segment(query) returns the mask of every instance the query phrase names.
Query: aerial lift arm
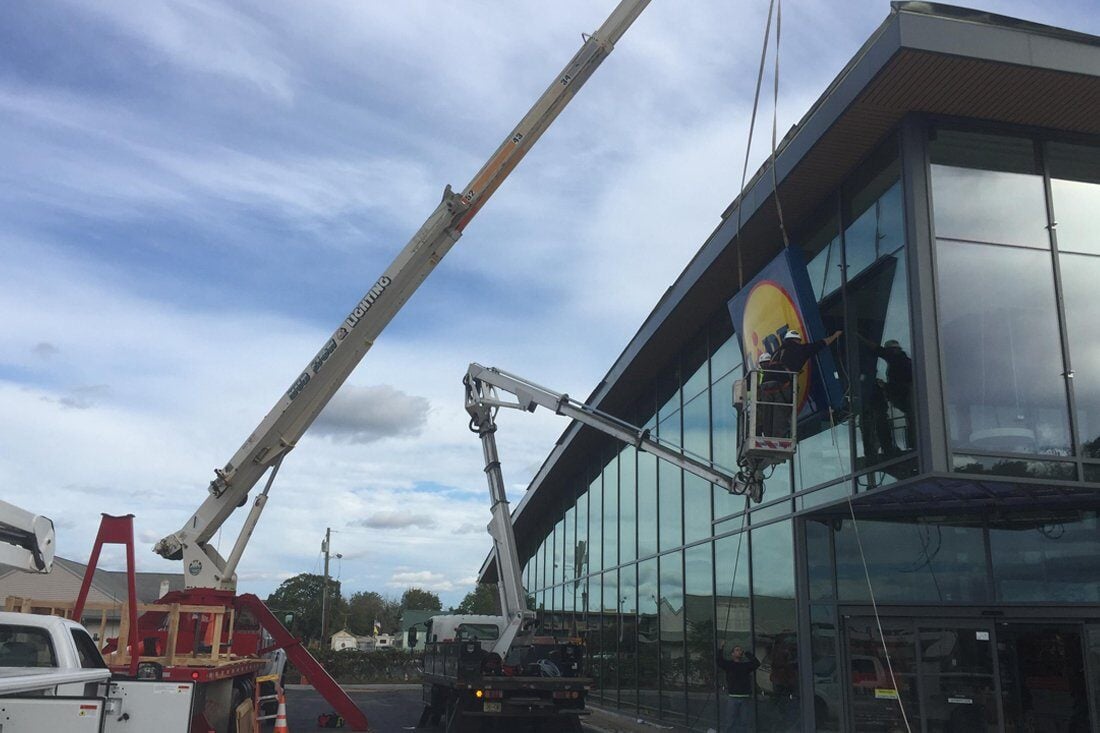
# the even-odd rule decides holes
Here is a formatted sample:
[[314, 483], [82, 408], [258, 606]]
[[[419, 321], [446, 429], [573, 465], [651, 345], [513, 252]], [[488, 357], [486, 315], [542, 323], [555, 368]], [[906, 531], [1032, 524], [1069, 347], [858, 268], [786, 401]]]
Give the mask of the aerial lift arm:
[[55, 532], [52, 520], [43, 516], [34, 514], [4, 501], [0, 501], [0, 568], [11, 568], [25, 572], [46, 573], [51, 572], [55, 549]]
[[[215, 470], [208, 497], [180, 530], [160, 540], [154, 549], [163, 557], [183, 560], [188, 587], [235, 589], [235, 567], [258, 520], [278, 466], [365, 355], [380, 333], [454, 244], [466, 226], [611, 51], [618, 40], [648, 4], [649, 0], [621, 0], [604, 24], [591, 36], [586, 36], [581, 48], [460, 194], [447, 187], [438, 206], [386, 270], [333, 333], [251, 435], [223, 468]], [[208, 543], [234, 510], [245, 503], [249, 492], [267, 471], [271, 470], [266, 487], [258, 497], [227, 561]]]
[[[644, 430], [569, 397], [507, 372], [473, 363], [464, 378], [466, 410], [470, 416], [470, 429], [478, 434], [482, 443], [492, 507], [492, 515], [489, 528], [493, 541], [498, 570], [498, 589], [503, 614], [510, 624], [499, 640], [496, 649], [503, 657], [514, 639], [533, 618], [534, 614], [527, 607], [522, 581], [522, 571], [497, 450], [495, 414], [501, 407], [532, 412], [540, 406], [607, 434], [667, 461], [735, 494], [745, 493], [745, 487], [734, 477], [703, 461], [662, 444]], [[500, 392], [511, 394], [515, 399], [501, 399]]]

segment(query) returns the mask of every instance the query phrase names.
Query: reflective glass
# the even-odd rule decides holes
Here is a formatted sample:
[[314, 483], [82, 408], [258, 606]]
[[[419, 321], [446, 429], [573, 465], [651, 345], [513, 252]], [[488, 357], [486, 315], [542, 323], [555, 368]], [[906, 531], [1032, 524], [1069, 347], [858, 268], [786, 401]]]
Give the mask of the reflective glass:
[[756, 676], [757, 697], [756, 716], [758, 730], [800, 730], [800, 718], [797, 619], [792, 527], [790, 520], [751, 530], [752, 555], [754, 652], [761, 663]]
[[847, 216], [847, 227], [844, 233], [846, 275], [849, 281], [855, 278], [864, 270], [881, 257], [895, 252], [904, 246], [904, 219], [901, 184], [898, 179], [899, 168], [896, 161], [873, 178], [863, 190], [859, 191], [848, 205], [853, 210]]
[[1072, 513], [1048, 513], [990, 519], [990, 543], [997, 600], [1005, 602], [1050, 602], [1097, 603], [1100, 599], [1100, 585], [1095, 581], [1100, 575], [1100, 523], [1097, 512], [1076, 512]]
[[681, 406], [680, 377], [678, 366], [674, 365], [661, 373], [657, 380], [657, 387], [656, 404], [658, 408], [657, 416], [659, 421], [664, 421], [666, 417], [679, 410]]
[[638, 557], [645, 557], [656, 553], [657, 549], [657, 458], [651, 454], [646, 452], [637, 452], [637, 467], [638, 479], [637, 483], [638, 495], [637, 521], [638, 525]]
[[933, 207], [936, 237], [1047, 248], [1050, 244], [1043, 179], [1038, 170], [1033, 144], [1030, 139], [940, 130], [930, 146]]
[[596, 574], [588, 579], [588, 594], [585, 604], [588, 609], [585, 626], [585, 639], [590, 662], [589, 669], [596, 682], [597, 689], [601, 688], [604, 671], [602, 661], [605, 657], [601, 627], [602, 623], [602, 575]]
[[637, 704], [637, 697], [638, 676], [637, 672], [638, 656], [637, 634], [638, 626], [638, 618], [636, 566], [631, 565], [620, 570], [619, 581], [620, 630], [619, 645], [619, 653], [620, 705], [629, 709]]
[[604, 568], [611, 568], [618, 564], [618, 552], [619, 488], [618, 461], [616, 456], [605, 465], [603, 472], [603, 521], [602, 526], [603, 538], [602, 551]]
[[1051, 262], [1047, 252], [940, 241], [937, 248], [938, 294], [950, 437], [953, 448], [986, 452], [1066, 455], [1070, 454], [1067, 404]]
[[659, 473], [659, 543], [661, 552], [683, 545], [683, 521], [682, 488], [683, 470], [666, 461], [658, 461]]
[[618, 638], [620, 633], [619, 610], [618, 570], [603, 573], [601, 627], [602, 646], [601, 671], [601, 682], [606, 700], [617, 702], [620, 683], [620, 656], [618, 646]]
[[685, 549], [685, 594], [686, 638], [686, 684], [688, 692], [688, 714], [697, 729], [705, 729], [717, 725], [717, 714], [715, 702], [715, 632], [712, 554], [714, 547], [709, 543]]
[[681, 719], [685, 711], [685, 655], [684, 651], [685, 629], [682, 552], [679, 551], [659, 556], [660, 587], [659, 608], [660, 642], [661, 702], [662, 716], [667, 719]]
[[685, 471], [683, 475], [684, 487], [684, 540], [685, 544], [709, 537], [712, 533], [711, 514], [711, 503], [712, 495], [724, 490], [715, 488], [712, 484], [701, 478]]
[[[714, 463], [728, 472], [732, 473], [736, 472], [736, 415], [732, 406], [732, 396], [733, 382], [741, 376], [739, 371], [726, 376], [713, 385], [710, 391], [711, 408], [710, 413], [713, 459]], [[726, 491], [718, 490], [713, 493], [714, 518], [720, 518], [744, 509], [744, 499], [730, 494]]]
[[805, 524], [806, 546], [806, 559], [810, 600], [828, 600], [834, 598], [832, 555], [830, 540], [832, 532], [830, 521], [807, 520]]
[[862, 555], [851, 520], [840, 520], [834, 538], [838, 598], [847, 601], [869, 601], [868, 584], [864, 569], [864, 558], [876, 600], [880, 602], [981, 602], [991, 600], [986, 570], [986, 555], [983, 531], [980, 526], [952, 525], [946, 519], [937, 522], [908, 520], [904, 521], [858, 520], [858, 539], [862, 541]]
[[588, 494], [586, 490], [577, 500], [577, 519], [574, 563], [577, 577], [582, 577], [588, 573], [590, 548], [588, 542], [588, 525], [589, 521], [588, 502]]
[[1057, 224], [1057, 239], [1059, 251], [1100, 254], [1100, 147], [1075, 145], [1060, 143], [1050, 143], [1047, 147], [1048, 168], [1050, 172], [1054, 217]]
[[[881, 633], [875, 620], [853, 618], [845, 621], [849, 664], [848, 673], [853, 729], [883, 731], [922, 730], [919, 704], [914, 630], [907, 624], [901, 624], [884, 618]], [[891, 667], [894, 673], [893, 679], [890, 673]]]
[[1076, 464], [1068, 462], [1048, 461], [1017, 458], [1002, 458], [961, 454], [953, 454], [952, 459], [952, 470], [963, 473], [1042, 478], [1065, 480], [1072, 480], [1076, 478]]
[[737, 644], [749, 649], [751, 638], [749, 594], [749, 544], [747, 531], [715, 540], [715, 560], [716, 623], [718, 642], [725, 642], [725, 648], [730, 651]]
[[620, 535], [619, 540], [619, 556], [622, 563], [633, 562], [637, 556], [636, 546], [638, 529], [637, 520], [636, 449], [631, 446], [627, 446], [620, 451], [619, 459], [620, 481], [619, 514]]
[[649, 712], [657, 712], [659, 705], [657, 694], [659, 679], [660, 642], [658, 607], [658, 588], [657, 558], [651, 558], [638, 564], [638, 582], [637, 586], [638, 614], [637, 645], [639, 701], [639, 710]]
[[[842, 247], [835, 214], [833, 215], [810, 236], [803, 248], [807, 265], [807, 270], [815, 296], [819, 302], [834, 292], [840, 287], [842, 279]], [[835, 199], [833, 205], [835, 211]]]
[[603, 568], [602, 560], [603, 544], [602, 524], [603, 514], [603, 494], [602, 475], [598, 474], [589, 484], [588, 490], [589, 504], [588, 549], [589, 572], [600, 572]]
[[1078, 451], [1085, 456], [1100, 458], [1100, 380], [1091, 376], [1100, 374], [1100, 298], [1096, 297], [1097, 285], [1100, 281], [1100, 257], [1068, 254], [1061, 254], [1060, 258], [1062, 282], [1071, 362], [1075, 373], [1083, 377], [1074, 379], [1073, 385], [1077, 414], [1080, 445]]
[[708, 339], [711, 352], [710, 361], [710, 378], [712, 383], [717, 381], [733, 370], [742, 366], [742, 358], [739, 341], [733, 331], [728, 312], [723, 306], [720, 313], [710, 322]]
[[562, 525], [563, 532], [562, 541], [563, 551], [562, 580], [570, 581], [577, 577], [576, 552], [576, 538], [575, 534], [576, 526], [576, 511], [575, 506], [570, 506], [565, 513]]
[[842, 703], [841, 688], [842, 683], [837, 658], [837, 631], [835, 606], [827, 605], [812, 605], [811, 610], [811, 654], [814, 694], [814, 730], [823, 733], [840, 733], [841, 708]]
[[851, 486], [849, 482], [845, 481], [831, 486], [819, 489], [798, 498], [798, 510], [803, 510], [842, 499], [847, 497], [851, 492]]
[[[796, 483], [795, 490], [800, 491], [814, 486], [832, 481], [840, 477], [851, 473], [851, 461], [849, 428], [846, 420], [830, 428], [826, 419], [822, 421], [825, 429], [806, 437], [799, 436], [798, 447], [793, 463]], [[784, 472], [784, 465], [779, 465], [772, 478], [764, 483], [767, 495], [773, 497], [780, 493], [789, 493], [790, 485]]]
[[706, 333], [704, 330], [693, 339], [681, 357], [681, 371], [684, 377], [682, 390], [684, 403], [691, 400], [709, 385], [708, 353]]
[[548, 558], [550, 565], [547, 581], [548, 585], [555, 585], [562, 580], [562, 555], [560, 550], [561, 544], [561, 528], [562, 522], [559, 520], [555, 526], [554, 531], [549, 535]]

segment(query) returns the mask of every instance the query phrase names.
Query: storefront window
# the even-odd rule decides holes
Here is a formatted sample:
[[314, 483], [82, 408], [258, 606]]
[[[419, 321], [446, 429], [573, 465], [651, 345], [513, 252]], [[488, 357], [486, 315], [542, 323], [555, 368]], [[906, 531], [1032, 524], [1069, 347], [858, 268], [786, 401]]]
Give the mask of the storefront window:
[[798, 658], [797, 612], [796, 608], [792, 526], [788, 520], [751, 531], [754, 652], [761, 662], [756, 681], [757, 695], [756, 716], [757, 730], [800, 730], [800, 691]]
[[1061, 143], [1051, 143], [1046, 147], [1048, 166], [1050, 172], [1054, 214], [1057, 225], [1057, 239], [1059, 251], [1100, 255], [1100, 147], [1076, 145]]
[[598, 473], [588, 486], [589, 507], [588, 547], [589, 571], [593, 573], [601, 571], [604, 567], [602, 562], [603, 542], [602, 526], [603, 512], [603, 488], [602, 475]]
[[[728, 471], [736, 472], [737, 448], [736, 415], [732, 406], [733, 382], [741, 377], [740, 369], [726, 376], [713, 385], [710, 391], [711, 410], [710, 417], [712, 437], [713, 462]], [[724, 491], [715, 491], [714, 496], [714, 515], [716, 519], [731, 515], [744, 509], [745, 502], [742, 497], [732, 495]]]
[[1079, 453], [1092, 458], [1100, 458], [1100, 380], [1091, 376], [1100, 374], [1100, 299], [1096, 295], [1097, 285], [1100, 281], [1100, 257], [1075, 254], [1060, 254], [1060, 264], [1071, 362], [1075, 375], [1073, 385], [1078, 425]]
[[576, 506], [571, 506], [565, 512], [562, 523], [562, 546], [563, 550], [562, 581], [572, 581], [576, 576], [576, 539], [575, 535], [576, 525]]
[[619, 513], [620, 536], [619, 549], [620, 563], [634, 562], [637, 556], [637, 536], [638, 532], [637, 515], [637, 498], [636, 449], [630, 445], [623, 448], [619, 455], [620, 484]]
[[626, 708], [633, 708], [637, 703], [638, 671], [638, 647], [637, 643], [638, 621], [636, 566], [632, 565], [621, 569], [619, 577], [620, 635], [619, 640], [619, 656], [620, 704]]
[[[682, 515], [683, 511], [682, 482], [682, 469], [667, 461], [658, 460], [659, 529], [659, 547], [662, 552], [683, 545]], [[658, 435], [663, 443], [674, 446], [682, 445], [681, 412], [677, 411], [660, 421], [658, 429]]]
[[935, 233], [937, 238], [1049, 248], [1043, 179], [1039, 172], [1033, 141], [1026, 138], [971, 133], [940, 129], [930, 144], [933, 201], [935, 216]]
[[657, 565], [657, 558], [651, 558], [638, 564], [638, 581], [637, 588], [638, 610], [637, 649], [638, 668], [639, 710], [648, 714], [657, 714], [659, 707], [656, 691], [659, 687], [660, 642], [658, 607], [658, 597], [659, 591]]
[[835, 564], [837, 576], [837, 593], [840, 600], [869, 602], [870, 598], [864, 564], [877, 602], [982, 602], [990, 600], [986, 568], [986, 554], [982, 527], [942, 521], [920, 521], [913, 519], [902, 521], [858, 520], [858, 540], [851, 520], [840, 520], [834, 536]]
[[689, 548], [685, 551], [685, 594], [684, 605], [686, 621], [686, 663], [685, 678], [687, 690], [689, 716], [696, 729], [714, 728], [717, 724], [717, 713], [715, 703], [715, 684], [714, 669], [715, 635], [712, 547], [709, 543]]
[[661, 639], [660, 643], [661, 699], [662, 716], [667, 719], [682, 719], [685, 712], [685, 658], [684, 654], [685, 628], [683, 582], [683, 552], [679, 551], [659, 557], [660, 593], [658, 609]]
[[835, 608], [830, 605], [813, 605], [810, 610], [811, 616], [811, 653], [814, 695], [814, 704], [815, 730], [819, 733], [838, 733], [840, 728], [842, 696], [841, 691], [842, 682], [837, 655], [837, 629]]
[[809, 520], [805, 522], [807, 571], [809, 582], [809, 592], [811, 600], [829, 600], [834, 597], [833, 584], [833, 572], [831, 542], [831, 527], [828, 521]]
[[616, 455], [603, 468], [603, 524], [602, 528], [603, 536], [603, 568], [615, 567], [619, 563], [618, 554], [619, 540], [618, 536], [619, 506], [619, 488], [618, 461]]
[[576, 569], [576, 577], [582, 577], [589, 573], [589, 560], [591, 549], [588, 540], [588, 526], [589, 522], [588, 501], [588, 494], [586, 490], [577, 500], [576, 549], [574, 561]]
[[621, 656], [618, 646], [618, 639], [620, 635], [618, 570], [603, 573], [602, 595], [601, 630], [602, 659], [600, 660], [601, 672], [601, 681], [604, 692], [604, 698], [610, 702], [617, 702], [620, 683], [620, 666]]
[[1096, 512], [1062, 514], [1050, 513], [991, 519], [990, 540], [994, 581], [998, 600], [1005, 602], [1052, 602], [1095, 603], [1100, 601], [1100, 587], [1095, 581], [1100, 575], [1100, 523]]
[[941, 348], [944, 362], [951, 446], [961, 451], [1063, 455], [1070, 454], [1067, 404], [1050, 253], [1044, 251], [940, 241], [937, 248]]
[[638, 525], [638, 557], [645, 557], [655, 554], [657, 550], [657, 458], [648, 452], [639, 451], [637, 455]]

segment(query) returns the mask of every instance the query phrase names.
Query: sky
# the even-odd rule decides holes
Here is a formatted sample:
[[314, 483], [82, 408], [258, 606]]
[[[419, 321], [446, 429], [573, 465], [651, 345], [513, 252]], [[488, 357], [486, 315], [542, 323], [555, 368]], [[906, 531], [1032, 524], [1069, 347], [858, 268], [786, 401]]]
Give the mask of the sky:
[[[612, 0], [504, 1], [256, 0], [24, 0], [0, 5], [0, 435], [0, 497], [55, 520], [60, 555], [86, 562], [102, 514], [134, 514], [138, 569], [173, 573], [181, 567], [152, 553], [155, 541], [179, 529], [203, 500], [215, 467], [226, 463], [438, 203], [445, 185], [464, 186], [615, 4]], [[712, 230], [738, 191], [767, 2], [653, 1], [603, 65], [466, 230], [463, 237], [396, 318], [285, 462], [239, 569], [239, 590], [265, 596], [291, 575], [322, 571], [320, 547], [326, 528], [332, 529], [333, 572], [346, 594], [367, 589], [395, 596], [414, 586], [434, 591], [450, 606], [470, 591], [489, 548], [489, 505], [479, 441], [467, 428], [460, 380], [471, 361], [497, 366], [574, 396], [588, 396]], [[890, 11], [888, 2], [803, 0], [784, 7], [778, 116], [780, 135], [798, 120]], [[497, 439], [513, 507], [567, 424], [553, 414], [501, 414]], [[986, 0], [981, 9], [1096, 34], [1100, 26], [1095, 0]], [[770, 79], [750, 163], [750, 175], [768, 155]], [[214, 542], [227, 555], [246, 512], [241, 509]], [[101, 565], [121, 570], [122, 552], [110, 549]]]

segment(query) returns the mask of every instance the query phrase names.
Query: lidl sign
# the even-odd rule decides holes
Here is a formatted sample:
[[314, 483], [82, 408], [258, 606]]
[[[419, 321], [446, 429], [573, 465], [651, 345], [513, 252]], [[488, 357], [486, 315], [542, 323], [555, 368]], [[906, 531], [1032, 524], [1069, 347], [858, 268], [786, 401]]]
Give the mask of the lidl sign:
[[[755, 368], [761, 354], [776, 352], [788, 330], [797, 330], [806, 342], [823, 338], [825, 334], [818, 307], [800, 250], [787, 247], [728, 302], [733, 325], [739, 338], [745, 369]], [[800, 401], [799, 412], [800, 420], [841, 406], [843, 393], [831, 351], [826, 347], [805, 365], [798, 377]]]

